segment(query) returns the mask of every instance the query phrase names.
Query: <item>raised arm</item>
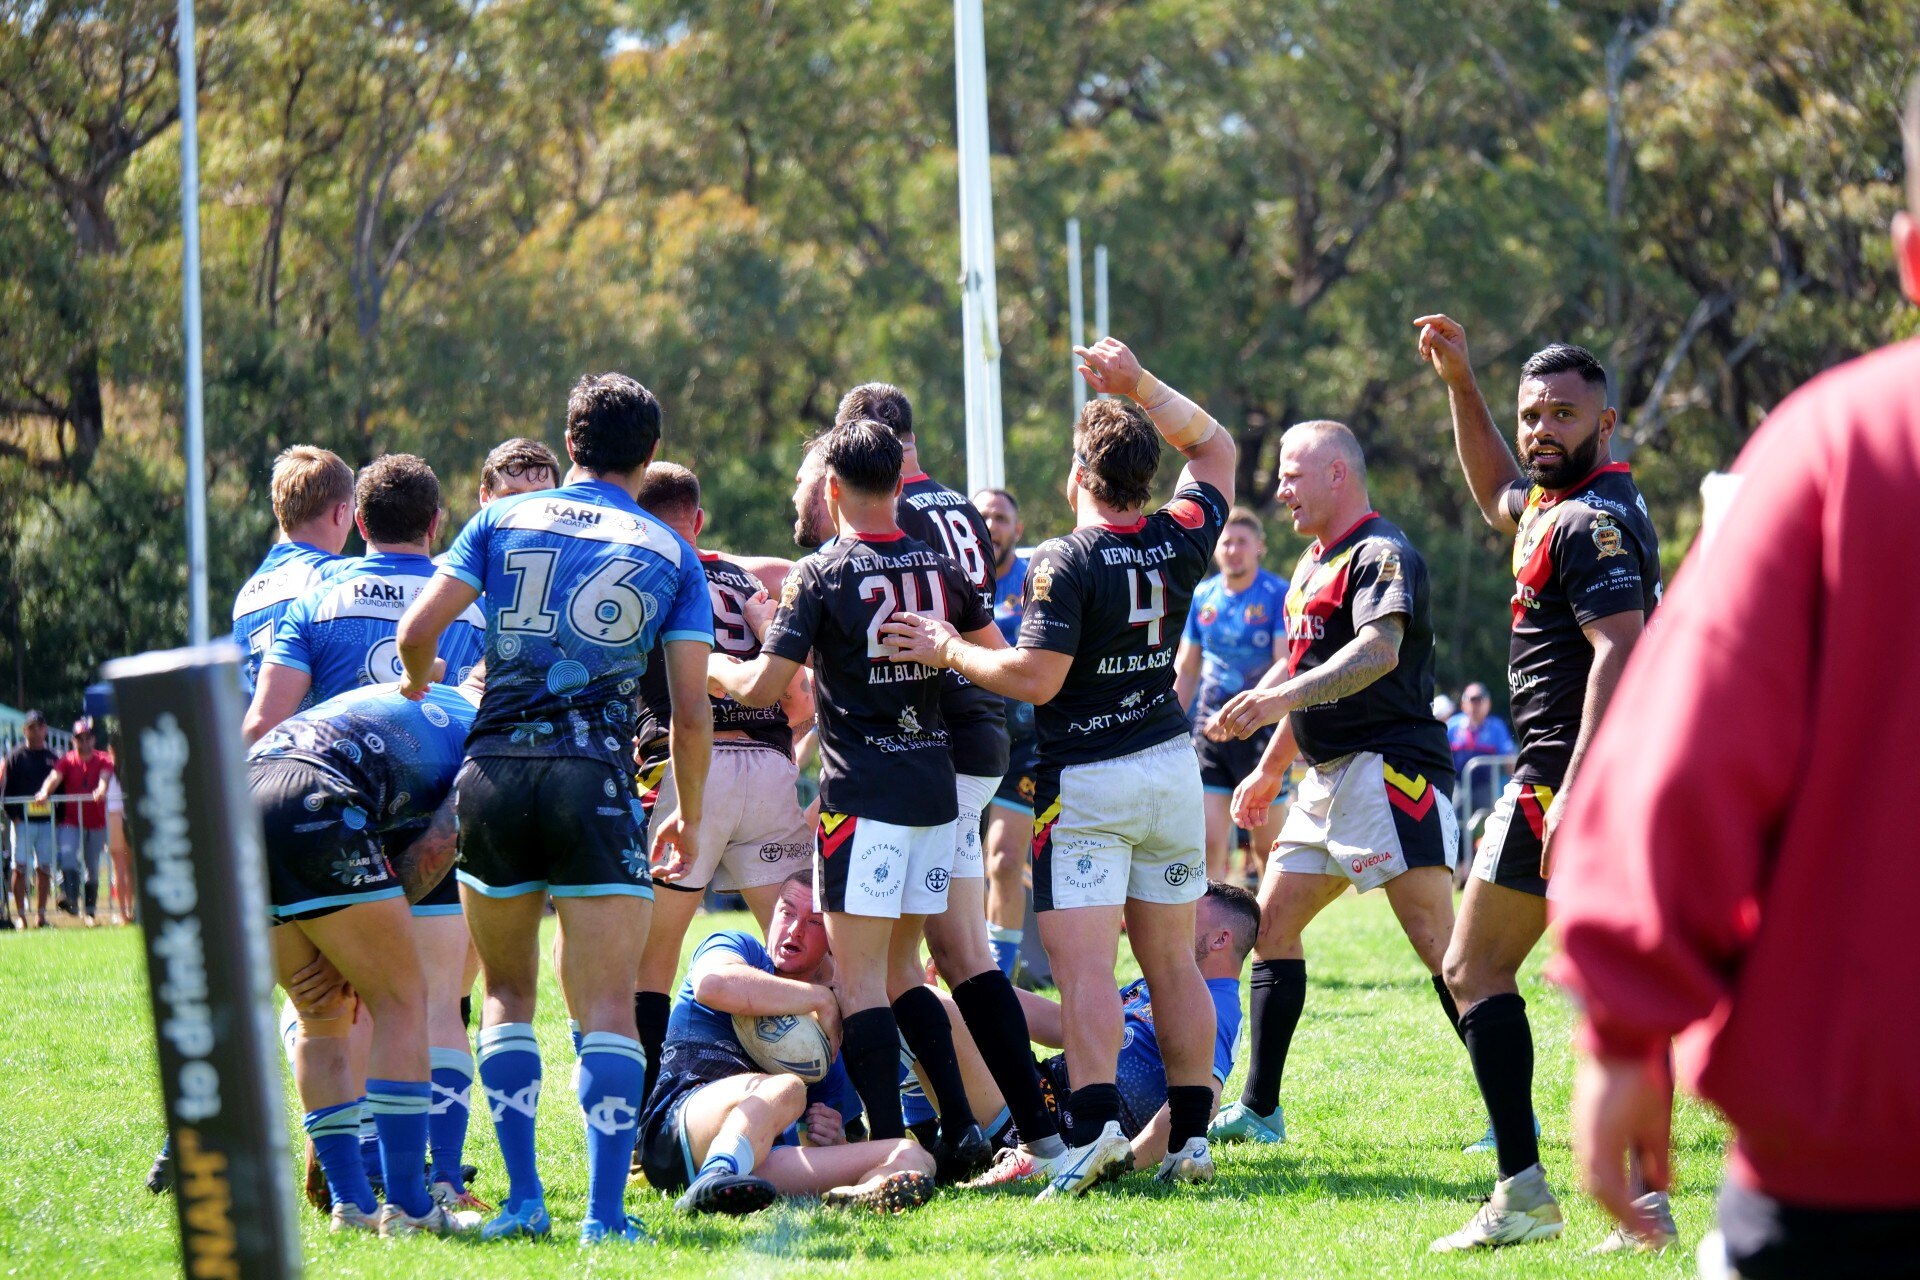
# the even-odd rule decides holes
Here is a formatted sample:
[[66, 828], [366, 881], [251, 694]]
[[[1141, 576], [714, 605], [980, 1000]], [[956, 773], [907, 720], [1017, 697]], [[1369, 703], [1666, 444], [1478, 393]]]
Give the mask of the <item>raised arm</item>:
[[1510, 446], [1497, 428], [1472, 371], [1463, 326], [1443, 314], [1419, 316], [1413, 323], [1419, 328], [1418, 348], [1421, 358], [1430, 363], [1447, 388], [1457, 454], [1475, 501], [1489, 525], [1504, 533], [1515, 533], [1527, 486]]
[[1238, 451], [1232, 435], [1192, 400], [1146, 371], [1127, 346], [1111, 336], [1102, 338], [1090, 348], [1075, 347], [1073, 352], [1085, 362], [1078, 369], [1094, 392], [1130, 397], [1145, 410], [1162, 437], [1188, 459], [1179, 482], [1199, 481], [1210, 485], [1232, 504]]

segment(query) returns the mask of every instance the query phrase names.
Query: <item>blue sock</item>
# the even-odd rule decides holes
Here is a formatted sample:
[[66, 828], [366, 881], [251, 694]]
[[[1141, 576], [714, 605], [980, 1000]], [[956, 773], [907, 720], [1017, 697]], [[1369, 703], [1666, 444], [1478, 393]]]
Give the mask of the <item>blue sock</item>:
[[579, 1022], [570, 1018], [568, 1024], [570, 1038], [574, 1054], [578, 1058], [582, 1049], [583, 1037]]
[[1022, 929], [1011, 929], [996, 925], [988, 924], [989, 947], [995, 963], [1002, 973], [1011, 978], [1015, 969], [1024, 934]]
[[307, 1112], [304, 1119], [305, 1132], [313, 1142], [333, 1200], [337, 1204], [352, 1203], [367, 1213], [373, 1213], [379, 1206], [367, 1177], [358, 1140], [360, 1103], [355, 1101]]
[[637, 1133], [637, 1124], [645, 1071], [645, 1058], [636, 1038], [609, 1032], [594, 1032], [583, 1035], [578, 1096], [587, 1124], [589, 1189], [588, 1220], [612, 1226], [625, 1224], [624, 1195]]
[[381, 1170], [377, 1128], [365, 1094], [358, 1101], [358, 1137], [363, 1165], [369, 1172]]
[[433, 1202], [427, 1188], [424, 1166], [428, 1134], [428, 1118], [433, 1088], [428, 1081], [402, 1081], [368, 1078], [368, 1104], [378, 1130], [386, 1200], [416, 1218], [432, 1212]]
[[493, 1116], [496, 1135], [509, 1178], [509, 1191], [503, 1206], [514, 1210], [545, 1196], [538, 1174], [535, 1151], [535, 1118], [543, 1069], [531, 1024], [515, 1023], [484, 1028], [479, 1036], [478, 1075]]
[[754, 1155], [751, 1141], [744, 1132], [727, 1137], [723, 1135], [714, 1140], [696, 1175], [705, 1176], [710, 1173], [720, 1171], [742, 1175], [750, 1173], [754, 1165]]
[[461, 1170], [470, 1111], [470, 1093], [474, 1072], [471, 1054], [463, 1050], [436, 1047], [430, 1050], [432, 1099], [428, 1120], [428, 1132], [432, 1161], [431, 1181], [446, 1181], [458, 1190], [465, 1190]]

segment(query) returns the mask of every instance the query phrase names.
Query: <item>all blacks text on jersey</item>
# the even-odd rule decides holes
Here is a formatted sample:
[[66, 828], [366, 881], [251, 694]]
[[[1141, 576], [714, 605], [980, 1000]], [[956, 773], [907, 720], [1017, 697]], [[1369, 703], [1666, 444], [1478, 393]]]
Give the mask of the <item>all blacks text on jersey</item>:
[[1101, 659], [1096, 667], [1095, 673], [1099, 675], [1121, 675], [1160, 668], [1170, 665], [1176, 651], [1168, 647], [1144, 654], [1130, 654], [1114, 655]]

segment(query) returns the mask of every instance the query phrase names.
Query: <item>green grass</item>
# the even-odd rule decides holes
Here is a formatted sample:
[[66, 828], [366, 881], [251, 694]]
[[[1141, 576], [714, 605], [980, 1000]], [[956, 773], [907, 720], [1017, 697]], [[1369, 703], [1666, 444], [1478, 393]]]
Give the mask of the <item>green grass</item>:
[[[1708, 1226], [1723, 1131], [1702, 1107], [1685, 1103], [1676, 1122], [1674, 1207], [1687, 1249], [1662, 1258], [1599, 1260], [1584, 1255], [1608, 1227], [1596, 1205], [1568, 1189], [1569, 1006], [1529, 968], [1524, 988], [1534, 1020], [1544, 1160], [1570, 1220], [1563, 1240], [1480, 1256], [1430, 1258], [1427, 1242], [1463, 1223], [1492, 1184], [1492, 1158], [1458, 1153], [1485, 1125], [1466, 1062], [1381, 895], [1339, 901], [1309, 934], [1311, 992], [1283, 1091], [1292, 1143], [1277, 1149], [1219, 1148], [1220, 1180], [1209, 1189], [1160, 1189], [1140, 1174], [1072, 1204], [1033, 1206], [1024, 1194], [945, 1193], [927, 1209], [899, 1219], [852, 1219], [800, 1204], [740, 1220], [678, 1219], [660, 1194], [635, 1187], [628, 1202], [661, 1242], [652, 1248], [579, 1254], [573, 1242], [585, 1196], [581, 1119], [567, 1089], [565, 1020], [549, 987], [538, 1019], [549, 1082], [538, 1131], [556, 1238], [541, 1245], [331, 1238], [302, 1202], [302, 1238], [312, 1274], [390, 1280], [577, 1274], [615, 1276], [816, 1274], [957, 1277], [972, 1275], [1475, 1276], [1691, 1275], [1690, 1247]], [[178, 1272], [173, 1204], [139, 1187], [162, 1131], [139, 942], [131, 929], [0, 934], [0, 1272], [24, 1276], [147, 1276]], [[482, 1196], [496, 1199], [505, 1178], [482, 1110], [468, 1146]], [[741, 923], [745, 917], [703, 917], [694, 933]]]

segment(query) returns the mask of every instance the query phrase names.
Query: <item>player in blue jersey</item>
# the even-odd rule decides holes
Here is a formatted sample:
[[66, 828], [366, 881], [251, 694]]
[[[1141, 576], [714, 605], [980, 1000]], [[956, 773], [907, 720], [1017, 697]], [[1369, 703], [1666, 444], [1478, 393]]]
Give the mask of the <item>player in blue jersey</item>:
[[[306, 990], [296, 1002], [302, 1027], [293, 1052], [307, 1130], [327, 1179], [334, 1231], [377, 1230], [381, 1235], [452, 1234], [477, 1227], [478, 1218], [434, 1199], [424, 1173], [432, 1104], [426, 982], [406, 905], [448, 874], [453, 852], [452, 786], [476, 710], [472, 691], [433, 684], [414, 702], [390, 686], [352, 691], [283, 722], [251, 749], [247, 782], [260, 816], [274, 929], [271, 934], [276, 978], [293, 994], [319, 956], [337, 969], [339, 984], [323, 996]], [[368, 1181], [359, 1139], [361, 1094], [347, 1048], [356, 996], [374, 1024], [365, 1099], [376, 1124], [386, 1203], [382, 1208]]]
[[246, 653], [241, 673], [244, 692], [253, 695], [263, 657], [270, 648], [277, 624], [289, 605], [317, 582], [321, 568], [339, 559], [353, 522], [354, 474], [344, 461], [328, 450], [302, 444], [283, 451], [273, 465], [270, 497], [280, 537], [236, 596], [232, 613], [232, 641]]
[[[1225, 878], [1235, 832], [1230, 810], [1233, 791], [1256, 767], [1272, 730], [1268, 728], [1250, 738], [1215, 743], [1200, 731], [1215, 712], [1234, 695], [1253, 686], [1286, 653], [1285, 606], [1288, 582], [1260, 566], [1267, 546], [1259, 516], [1244, 507], [1234, 507], [1213, 554], [1219, 572], [1196, 588], [1175, 661], [1175, 691], [1192, 718], [1205, 798], [1208, 876], [1215, 879]], [[1262, 864], [1278, 828], [1282, 809], [1252, 834], [1254, 855]]]
[[[1156, 1169], [1165, 1181], [1206, 1181], [1214, 1175], [1213, 1164], [1206, 1153], [1168, 1153], [1169, 1114], [1167, 1069], [1157, 1038], [1151, 997], [1145, 979], [1137, 979], [1119, 988], [1125, 1026], [1116, 1077], [1121, 1103], [1120, 1124], [1133, 1149], [1133, 1169]], [[1225, 882], [1211, 881], [1195, 912], [1194, 953], [1217, 1017], [1212, 1060], [1212, 1088], [1216, 1101], [1234, 1066], [1241, 1020], [1240, 979], [1258, 931], [1259, 909], [1251, 892]], [[998, 1120], [994, 1136], [1001, 1147], [993, 1169], [970, 1185], [991, 1186], [1037, 1175], [1041, 1165], [1018, 1141], [1017, 1127], [1008, 1120], [990, 1075], [956, 1021], [955, 1034], [970, 1097], [978, 1113]], [[1020, 996], [1035, 1042], [1058, 1049], [1064, 1040], [1060, 1004], [1029, 992]], [[1058, 1111], [1072, 1090], [1064, 1054], [1057, 1054], [1039, 1063], [1051, 1107]]]
[[660, 407], [650, 391], [623, 374], [583, 376], [568, 398], [566, 442], [572, 468], [561, 488], [500, 498], [481, 509], [456, 539], [433, 580], [401, 620], [398, 641], [410, 697], [424, 692], [442, 634], [484, 594], [487, 613], [486, 686], [457, 785], [462, 898], [488, 992], [480, 1041], [480, 1080], [490, 1101], [510, 1184], [502, 1212], [483, 1229], [483, 1236], [544, 1235], [551, 1229], [534, 1150], [534, 1120], [542, 1069], [531, 1024], [538, 981], [538, 935], [547, 894], [552, 896], [567, 943], [559, 981], [581, 1031], [578, 1095], [587, 1126], [589, 1201], [581, 1242], [647, 1239], [624, 1211], [624, 1191], [644, 1082], [644, 1056], [635, 1034], [632, 993], [652, 900], [647, 826], [630, 773], [635, 694], [655, 643], [662, 644], [671, 700], [671, 752], [680, 806], [655, 832], [651, 859], [675, 875], [695, 855], [713, 735], [705, 669], [714, 634], [706, 580], [693, 548], [636, 505], [634, 497], [660, 439]]
[[[400, 616], [433, 576], [436, 563], [429, 557], [443, 517], [439, 482], [427, 462], [411, 454], [387, 454], [362, 469], [355, 483], [354, 520], [368, 548], [367, 554], [329, 567], [319, 583], [286, 606], [262, 665], [243, 733], [250, 744], [309, 700], [324, 701], [355, 687], [394, 683], [402, 677], [395, 635]], [[445, 660], [444, 682], [460, 684], [479, 660], [486, 622], [478, 608], [470, 606], [441, 636], [438, 655]]]
[[[1009, 737], [1009, 765], [987, 809], [983, 844], [986, 866], [989, 947], [999, 968], [1013, 978], [1024, 938], [1027, 896], [1025, 870], [1030, 851], [1031, 823], [1038, 764], [1034, 711], [1030, 705], [1008, 697], [1002, 701]], [[1016, 644], [1022, 613], [1030, 553], [1017, 549], [1025, 531], [1017, 500], [1006, 489], [988, 488], [973, 495], [973, 502], [986, 524], [992, 544], [995, 580], [993, 618], [1009, 645]]]
[[810, 1087], [791, 1074], [768, 1074], [746, 1053], [734, 1029], [733, 1015], [816, 1016], [832, 1041], [838, 1039], [836, 976], [824, 921], [813, 905], [811, 872], [802, 870], [782, 883], [764, 947], [747, 931], [716, 932], [697, 947], [674, 1004], [658, 1081], [646, 1103], [639, 1156], [649, 1182], [662, 1191], [682, 1192], [676, 1206], [684, 1212], [741, 1214], [764, 1208], [778, 1195], [820, 1195], [828, 1205], [897, 1211], [922, 1205], [933, 1193], [933, 1156], [924, 1148], [903, 1138], [847, 1142], [844, 1133], [860, 1113], [860, 1101], [837, 1054], [824, 1079]]

